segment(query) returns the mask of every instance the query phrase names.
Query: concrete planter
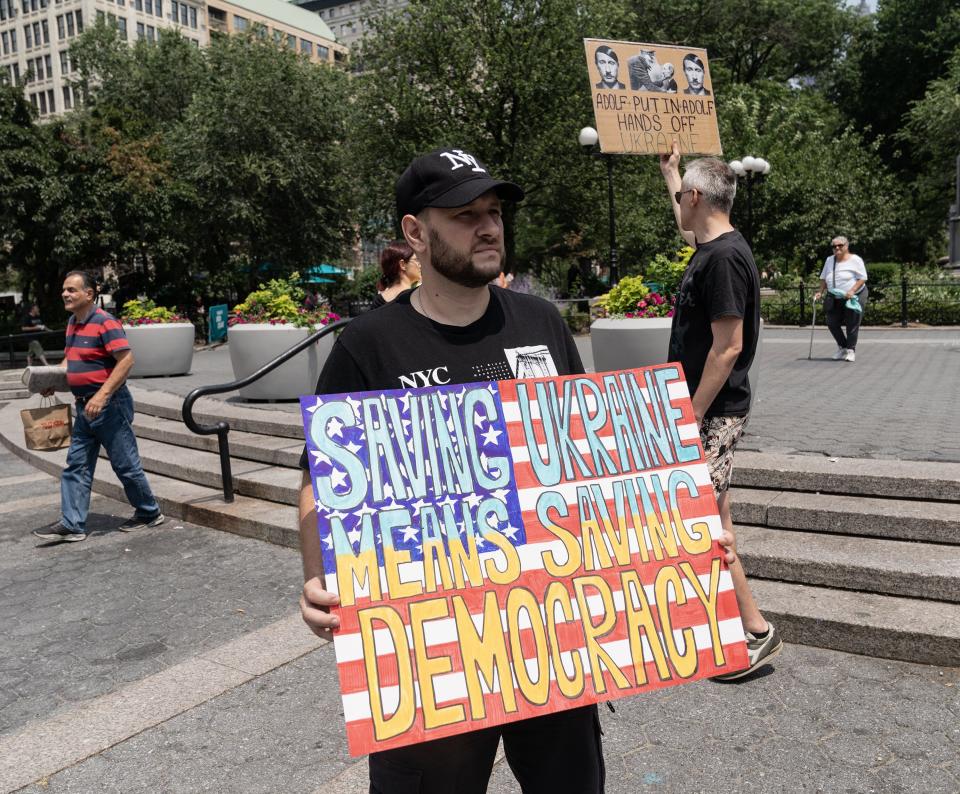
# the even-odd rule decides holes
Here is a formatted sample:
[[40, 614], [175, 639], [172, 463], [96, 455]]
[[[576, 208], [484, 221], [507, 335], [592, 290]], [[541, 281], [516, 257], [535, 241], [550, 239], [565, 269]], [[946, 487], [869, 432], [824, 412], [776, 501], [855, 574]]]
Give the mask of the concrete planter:
[[[230, 356], [235, 378], [240, 379], [253, 373], [282, 353], [314, 333], [316, 329], [296, 327], [289, 325], [251, 324], [238, 324], [230, 327], [228, 335]], [[240, 396], [245, 399], [258, 399], [273, 400], [296, 399], [302, 395], [314, 393], [320, 371], [333, 345], [334, 335], [330, 334], [277, 369], [250, 385], [239, 390]]]
[[651, 366], [667, 362], [672, 318], [658, 317], [659, 318], [598, 319], [592, 323], [590, 331], [595, 370], [600, 372]]
[[149, 325], [123, 326], [134, 356], [134, 364], [129, 377], [167, 376], [189, 374], [193, 360], [195, 328], [191, 323], [162, 323]]
[[[666, 363], [668, 355], [672, 318], [645, 318], [613, 319], [607, 318], [594, 321], [591, 326], [591, 344], [596, 372], [601, 372], [650, 366]], [[764, 325], [761, 321], [756, 353], [749, 371], [752, 399], [754, 406], [759, 394], [760, 368], [759, 364], [762, 351]]]

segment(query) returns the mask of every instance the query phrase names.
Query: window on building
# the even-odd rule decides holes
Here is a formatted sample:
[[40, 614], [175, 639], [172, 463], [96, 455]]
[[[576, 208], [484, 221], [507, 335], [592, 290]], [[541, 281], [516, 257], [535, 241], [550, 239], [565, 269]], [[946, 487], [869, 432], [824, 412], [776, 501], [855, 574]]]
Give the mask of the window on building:
[[30, 0], [30, 6], [31, 12], [36, 12], [38, 9], [38, 0]]
[[234, 27], [235, 31], [241, 32], [246, 31], [249, 27], [249, 21], [245, 18], [241, 16], [234, 15]]
[[59, 52], [60, 64], [60, 69], [61, 75], [69, 74], [70, 70], [69, 59], [69, 54], [67, 50], [62, 50]]
[[100, 21], [104, 19], [105, 15], [103, 11], [98, 9], [97, 11], [96, 9], [96, 17], [97, 21]]
[[67, 36], [67, 38], [72, 38], [75, 34], [75, 27], [74, 18], [73, 14], [68, 12], [65, 16]]
[[259, 22], [254, 22], [252, 28], [254, 33], [257, 37], [261, 39], [265, 39], [267, 35], [267, 30], [266, 26]]
[[12, 63], [13, 83], [15, 84], [19, 83], [21, 75], [20, 74], [19, 64], [15, 63], [13, 65]]
[[297, 37], [292, 34], [287, 34], [287, 44], [288, 48], [295, 51], [297, 44]]
[[153, 0], [144, 0], [144, 7], [145, 13], [152, 15], [153, 13]]
[[48, 113], [47, 104], [47, 98], [45, 92], [39, 92], [38, 96], [39, 104], [39, 110], [41, 115], [45, 115]]
[[127, 38], [127, 19], [124, 17], [118, 17], [118, 30], [125, 41]]
[[62, 87], [63, 105], [64, 109], [71, 109], [73, 106], [72, 95], [72, 91], [71, 87], [67, 85]]
[[142, 12], [143, 10], [143, 0], [134, 0], [134, 4], [135, 10]]
[[[198, 29], [198, 11], [196, 7], [190, 6], [189, 9], [189, 26], [193, 29]], [[181, 11], [181, 20], [185, 25], [186, 23], [183, 19], [183, 11]]]
[[162, 5], [162, 0], [154, 0], [154, 10], [155, 16], [162, 18], [163, 14]]
[[154, 26], [146, 25], [146, 35], [147, 41], [152, 42], [156, 41], [156, 31]]
[[145, 38], [145, 28], [144, 23], [138, 22], [136, 24], [136, 30], [137, 40], [141, 40]]
[[10, 53], [9, 44], [9, 35], [7, 31], [3, 31], [0, 35], [0, 47], [2, 47], [2, 51], [3, 55], [7, 55]]
[[48, 89], [47, 93], [49, 113], [56, 113], [55, 94], [53, 89]]
[[302, 53], [312, 57], [313, 54], [313, 43], [310, 41], [304, 39], [300, 39], [300, 49]]
[[329, 60], [329, 48], [318, 44], [317, 53], [320, 58], [325, 61]]
[[32, 27], [29, 25], [25, 25], [23, 29], [24, 31], [25, 44], [25, 48], [28, 49], [32, 48], [33, 42]]
[[56, 19], [58, 34], [58, 38], [62, 41], [65, 37], [64, 15], [57, 15]]
[[47, 8], [47, 0], [39, 0], [39, 5], [40, 9], [44, 9]]
[[178, 9], [179, 3], [175, 0], [171, 0], [170, 9], [171, 7], [170, 18], [172, 22], [178, 22]]
[[116, 0], [117, 5], [121, 7], [125, 7], [126, 1], [127, 0]]
[[76, 28], [78, 34], [83, 32], [83, 20], [82, 13], [79, 9], [74, 12], [76, 20]]
[[52, 79], [53, 75], [52, 62], [52, 55], [48, 54], [44, 56], [45, 69], [48, 79]]

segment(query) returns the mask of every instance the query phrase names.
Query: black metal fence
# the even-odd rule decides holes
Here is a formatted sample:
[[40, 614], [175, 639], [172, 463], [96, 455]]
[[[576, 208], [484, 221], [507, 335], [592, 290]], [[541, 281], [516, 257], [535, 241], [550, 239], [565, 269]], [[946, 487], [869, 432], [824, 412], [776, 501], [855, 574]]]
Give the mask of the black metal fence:
[[[931, 325], [960, 325], [960, 281], [914, 281], [905, 278], [897, 282], [874, 284], [868, 283], [869, 295], [863, 321], [864, 325], [900, 325], [904, 327], [911, 323]], [[812, 299], [820, 284], [800, 283], [795, 286], [778, 289], [775, 295], [763, 295], [761, 299], [761, 314], [767, 323], [789, 325], [808, 325], [812, 318]], [[818, 305], [818, 323], [822, 322], [822, 303]]]
[[[39, 348], [34, 347], [34, 352], [42, 350], [50, 364], [59, 363], [63, 355], [65, 340], [65, 330], [50, 330], [10, 334], [0, 338], [0, 368], [14, 368], [25, 364], [30, 350], [31, 342], [39, 342]], [[38, 353], [32, 358], [39, 359]], [[38, 359], [35, 363], [41, 363]]]

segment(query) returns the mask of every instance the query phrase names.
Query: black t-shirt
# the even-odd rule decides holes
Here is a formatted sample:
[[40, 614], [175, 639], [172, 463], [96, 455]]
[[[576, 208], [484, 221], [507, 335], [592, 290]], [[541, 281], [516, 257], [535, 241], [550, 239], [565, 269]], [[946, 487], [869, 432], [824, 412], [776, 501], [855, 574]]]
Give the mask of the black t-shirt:
[[758, 273], [750, 248], [739, 231], [733, 230], [697, 247], [684, 275], [677, 301], [671, 332], [669, 360], [682, 362], [691, 395], [695, 393], [702, 376], [708, 353], [713, 343], [711, 322], [722, 317], [739, 317], [743, 319], [743, 348], [728, 379], [707, 411], [706, 416], [743, 416], [749, 412], [751, 395], [747, 373], [756, 352], [760, 323], [760, 302]]
[[[444, 325], [428, 319], [415, 310], [410, 302], [413, 291], [402, 292], [393, 302], [353, 319], [337, 339], [320, 375], [316, 394], [331, 394], [574, 374], [584, 373], [577, 348], [567, 326], [554, 306], [543, 299], [490, 286], [490, 300], [484, 316], [464, 327]], [[305, 449], [300, 464], [303, 469], [309, 468]]]
[[35, 328], [39, 326], [43, 326], [43, 322], [40, 316], [34, 317], [28, 313], [23, 315], [22, 314], [21, 324], [21, 328]]
[[387, 304], [387, 302], [379, 292], [371, 302], [371, 309], [378, 308]]

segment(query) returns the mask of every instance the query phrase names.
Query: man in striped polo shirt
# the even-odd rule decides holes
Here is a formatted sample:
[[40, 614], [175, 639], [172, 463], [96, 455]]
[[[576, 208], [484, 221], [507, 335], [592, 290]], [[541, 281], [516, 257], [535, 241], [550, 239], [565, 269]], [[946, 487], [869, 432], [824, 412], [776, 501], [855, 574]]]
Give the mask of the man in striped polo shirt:
[[165, 519], [144, 474], [131, 424], [134, 414], [132, 397], [124, 382], [135, 360], [120, 322], [96, 306], [97, 289], [95, 279], [84, 271], [72, 271], [65, 276], [62, 293], [65, 308], [73, 314], [66, 329], [65, 356], [61, 365], [67, 369], [67, 381], [76, 400], [77, 413], [66, 463], [61, 479], [61, 519], [48, 527], [33, 531], [33, 535], [46, 540], [83, 541], [87, 536], [85, 524], [88, 512], [92, 482], [101, 446], [106, 449], [112, 468], [123, 486], [127, 499], [135, 510], [134, 516], [119, 527], [123, 532], [160, 525]]

